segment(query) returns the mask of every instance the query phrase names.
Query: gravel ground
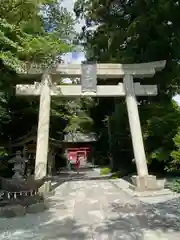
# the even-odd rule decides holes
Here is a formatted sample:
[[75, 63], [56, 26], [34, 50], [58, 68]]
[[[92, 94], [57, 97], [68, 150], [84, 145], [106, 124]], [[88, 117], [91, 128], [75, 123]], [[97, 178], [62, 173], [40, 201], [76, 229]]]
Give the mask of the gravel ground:
[[86, 239], [103, 240], [107, 239], [112, 240], [120, 239], [125, 240], [180, 240], [180, 198], [175, 199], [161, 203], [153, 204], [142, 203], [116, 187], [109, 180], [100, 180], [82, 181], [75, 181], [65, 182], [56, 188], [56, 194], [49, 198], [51, 208], [44, 213], [28, 215], [20, 218], [6, 219], [0, 219], [0, 240], [56, 240], [63, 239], [68, 240], [72, 239], [77, 240]]

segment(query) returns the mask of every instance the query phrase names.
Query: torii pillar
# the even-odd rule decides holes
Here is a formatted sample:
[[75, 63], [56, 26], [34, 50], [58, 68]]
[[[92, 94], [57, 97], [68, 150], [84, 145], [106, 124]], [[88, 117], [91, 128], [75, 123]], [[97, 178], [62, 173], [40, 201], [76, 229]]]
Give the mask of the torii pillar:
[[40, 96], [39, 115], [38, 125], [37, 138], [36, 151], [35, 166], [35, 179], [43, 179], [47, 174], [47, 170], [48, 162], [47, 164], [48, 157], [49, 141], [49, 137], [50, 117], [50, 108], [51, 100], [50, 89], [51, 79], [49, 74], [45, 74], [42, 76], [41, 85], [41, 92]]
[[134, 156], [136, 164], [137, 172], [137, 176], [132, 176], [132, 180], [137, 191], [143, 191], [147, 189], [158, 189], [157, 181], [155, 176], [151, 176], [148, 174], [148, 170], [145, 151], [143, 140], [138, 109], [138, 104], [136, 98], [135, 90], [134, 87], [133, 76], [131, 75], [125, 75], [123, 79], [125, 89], [126, 93], [126, 102], [128, 115], [129, 123], [131, 134], [133, 148]]
[[139, 114], [138, 110], [138, 106], [134, 89], [133, 76], [131, 75], [125, 75], [123, 79], [124, 84], [126, 93], [126, 101], [128, 116], [130, 128], [131, 133], [134, 156], [136, 161], [137, 171], [139, 177], [147, 176], [148, 174], [148, 170], [146, 160], [145, 150], [143, 140], [140, 122]]

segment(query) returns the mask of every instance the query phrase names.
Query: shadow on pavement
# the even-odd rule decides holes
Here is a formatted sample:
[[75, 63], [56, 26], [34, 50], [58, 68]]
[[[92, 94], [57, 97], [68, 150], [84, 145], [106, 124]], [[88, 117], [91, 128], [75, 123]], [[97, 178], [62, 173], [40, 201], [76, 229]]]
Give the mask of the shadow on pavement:
[[51, 180], [52, 186], [51, 185], [51, 190], [53, 191], [58, 187], [64, 183], [67, 182], [75, 181], [79, 181], [100, 180], [108, 179], [111, 177], [107, 176], [100, 176], [100, 174], [92, 170], [94, 169], [91, 168], [84, 168], [79, 170], [79, 174], [78, 175], [76, 171], [71, 171], [71, 173], [70, 173], [67, 171], [61, 172], [59, 175], [45, 178], [48, 180]]
[[38, 215], [36, 214], [30, 214], [20, 218], [4, 219], [0, 219], [0, 240], [28, 240], [32, 239], [39, 240], [45, 240], [72, 239], [79, 240], [88, 239], [91, 237], [87, 227], [83, 225], [78, 224], [73, 218], [68, 216], [66, 217], [63, 216], [63, 210], [61, 210], [58, 217], [57, 213], [53, 215], [51, 212], [45, 212]]
[[[172, 200], [166, 202], [155, 204], [146, 204], [142, 203], [135, 205], [125, 204], [121, 205], [117, 203], [111, 203], [109, 207], [109, 211], [113, 212], [118, 213], [118, 217], [111, 218], [106, 221], [101, 225], [97, 227], [95, 231], [100, 235], [105, 234], [109, 237], [114, 237], [114, 239], [130, 239], [143, 240], [150, 239], [155, 240], [157, 239], [176, 240], [180, 239], [180, 210], [179, 206], [180, 202], [180, 198]], [[159, 233], [159, 239], [157, 237]], [[167, 238], [161, 238], [162, 236]]]

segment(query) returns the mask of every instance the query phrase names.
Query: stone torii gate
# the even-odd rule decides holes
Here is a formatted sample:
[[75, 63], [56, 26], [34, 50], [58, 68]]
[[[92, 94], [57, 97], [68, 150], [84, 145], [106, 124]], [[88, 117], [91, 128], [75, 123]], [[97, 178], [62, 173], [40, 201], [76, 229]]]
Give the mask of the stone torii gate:
[[[125, 97], [127, 108], [130, 128], [133, 146], [134, 155], [137, 169], [137, 176], [133, 176], [133, 182], [137, 190], [146, 190], [144, 189], [156, 190], [162, 188], [159, 184], [155, 176], [148, 175], [148, 169], [143, 141], [136, 96], [153, 96], [157, 95], [157, 85], [142, 85], [133, 81], [133, 78], [148, 78], [153, 77], [156, 71], [160, 71], [165, 67], [166, 61], [159, 61], [155, 62], [136, 64], [86, 64], [86, 67], [90, 67], [86, 74], [87, 76], [84, 75], [84, 68], [85, 64], [60, 64], [56, 67], [52, 68], [47, 72], [45, 73], [39, 69], [31, 67], [28, 72], [20, 74], [20, 77], [26, 78], [37, 79], [41, 82], [34, 82], [34, 84], [25, 84], [27, 85], [20, 84], [16, 85], [16, 95], [27, 96], [40, 96], [39, 118], [38, 125], [37, 142], [35, 166], [35, 179], [41, 179], [46, 176], [47, 170], [48, 147], [49, 135], [50, 113], [50, 109], [51, 97], [79, 97], [83, 96], [100, 97]], [[58, 85], [58, 78], [79, 78], [83, 75], [81, 85]], [[96, 77], [103, 79], [122, 79], [124, 80], [117, 85], [97, 85]], [[93, 81], [90, 75], [93, 75]]]

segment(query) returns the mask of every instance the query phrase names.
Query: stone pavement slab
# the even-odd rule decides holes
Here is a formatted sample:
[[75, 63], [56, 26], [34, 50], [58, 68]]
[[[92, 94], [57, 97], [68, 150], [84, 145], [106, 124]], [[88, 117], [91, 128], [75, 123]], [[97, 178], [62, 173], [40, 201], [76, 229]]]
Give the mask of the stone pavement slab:
[[178, 198], [163, 203], [153, 204], [144, 203], [133, 197], [121, 189], [116, 187], [110, 180], [93, 180], [85, 181], [81, 180], [79, 181], [72, 181], [64, 182], [56, 188], [54, 196], [49, 197], [50, 209], [44, 213], [34, 214], [29, 214], [20, 218], [4, 219], [0, 219], [0, 240], [28, 240], [32, 239], [37, 240], [77, 240], [106, 240], [104, 239], [113, 240], [119, 239], [126, 240], [180, 240], [180, 199]]

